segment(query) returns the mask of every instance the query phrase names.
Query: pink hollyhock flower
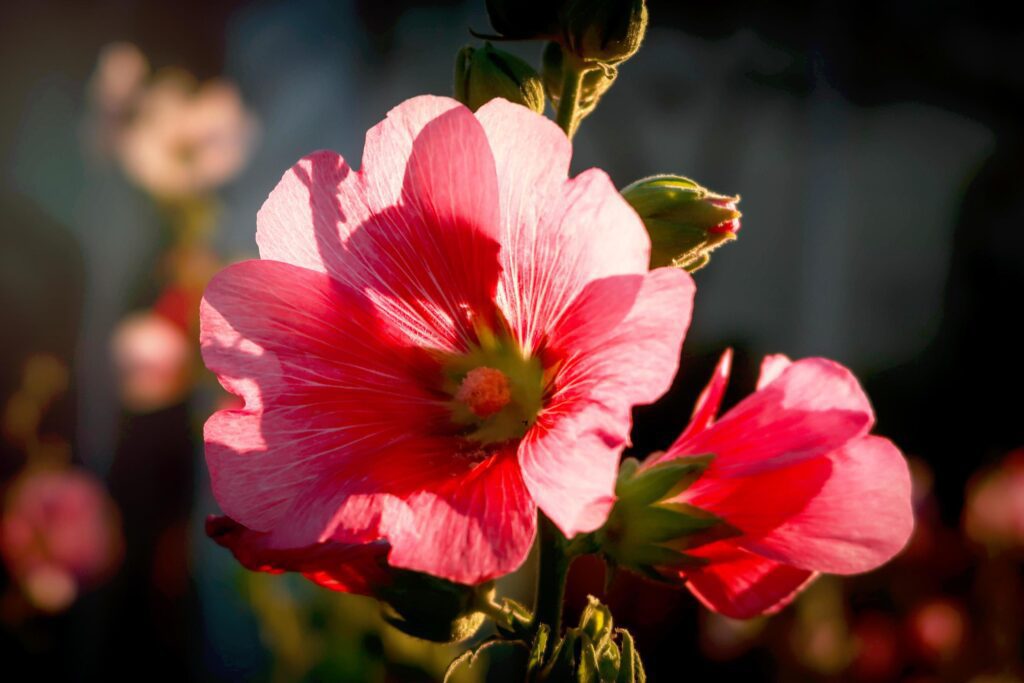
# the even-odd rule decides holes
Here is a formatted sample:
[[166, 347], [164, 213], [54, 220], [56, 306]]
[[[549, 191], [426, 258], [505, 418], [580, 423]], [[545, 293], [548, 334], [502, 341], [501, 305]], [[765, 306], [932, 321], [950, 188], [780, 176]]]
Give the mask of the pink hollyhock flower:
[[173, 71], [162, 75], [140, 95], [135, 115], [117, 137], [117, 152], [125, 171], [131, 180], [158, 198], [175, 199], [205, 193], [230, 180], [243, 168], [251, 153], [258, 126], [254, 117], [246, 108], [236, 86], [216, 79], [198, 86], [187, 73]]
[[913, 529], [910, 478], [906, 461], [891, 441], [869, 434], [875, 418], [868, 400], [852, 373], [836, 363], [816, 357], [793, 362], [781, 355], [765, 357], [756, 392], [716, 420], [730, 371], [731, 352], [727, 350], [695, 408], [691, 423], [667, 452], [647, 462], [648, 466], [665, 460], [708, 454], [716, 456], [701, 477], [675, 500], [717, 515], [738, 533], [686, 551], [706, 562], [682, 573], [691, 591], [710, 609], [741, 619], [782, 608], [820, 572], [850, 574], [865, 572], [886, 562], [903, 548]]
[[99, 482], [89, 474], [76, 470], [29, 471], [15, 480], [7, 494], [0, 526], [0, 553], [11, 575], [18, 581], [31, 601], [40, 609], [53, 612], [66, 608], [75, 598], [81, 588], [95, 585], [108, 576], [120, 559], [122, 547], [117, 510]]
[[111, 341], [111, 354], [118, 373], [120, 397], [125, 406], [136, 412], [151, 412], [173, 404], [184, 399], [192, 385], [193, 346], [183, 327], [159, 312], [138, 311], [123, 318], [114, 331]]
[[257, 241], [262, 259], [239, 263], [221, 272], [208, 287], [201, 310], [201, 342], [205, 361], [227, 389], [245, 399], [245, 408], [217, 412], [205, 426], [206, 453], [214, 492], [225, 513], [260, 536], [263, 547], [286, 551], [324, 544], [387, 543], [389, 564], [472, 585], [509, 572], [521, 565], [534, 539], [538, 506], [568, 536], [600, 527], [613, 501], [618, 459], [629, 435], [631, 406], [654, 401], [669, 387], [691, 311], [694, 286], [688, 274], [671, 268], [648, 272], [649, 240], [642, 223], [603, 172], [594, 169], [568, 179], [571, 144], [553, 123], [523, 107], [496, 99], [474, 114], [450, 98], [420, 97], [404, 102], [368, 133], [360, 172], [332, 152], [314, 152], [288, 171], [258, 214]]

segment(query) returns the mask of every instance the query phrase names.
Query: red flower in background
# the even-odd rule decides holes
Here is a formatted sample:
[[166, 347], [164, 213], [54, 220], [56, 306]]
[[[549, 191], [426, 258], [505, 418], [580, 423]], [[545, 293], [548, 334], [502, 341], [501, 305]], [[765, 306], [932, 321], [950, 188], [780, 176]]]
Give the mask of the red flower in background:
[[81, 589], [96, 585], [111, 573], [121, 558], [122, 544], [117, 510], [100, 483], [82, 470], [40, 470], [23, 473], [12, 483], [6, 498], [0, 530], [0, 553], [10, 573], [22, 587], [29, 599], [40, 609], [53, 612], [63, 610], [74, 600]]
[[854, 575], [882, 565], [903, 548], [913, 529], [910, 478], [906, 461], [891, 441], [869, 434], [875, 418], [867, 398], [851, 372], [831, 361], [814, 357], [793, 362], [781, 355], [765, 357], [757, 391], [716, 420], [730, 371], [731, 352], [726, 352], [697, 404], [691, 423], [666, 453], [644, 464], [711, 453], [715, 456], [702, 476], [676, 500], [715, 514], [737, 530], [739, 534], [686, 551], [707, 563], [681, 573], [691, 591], [710, 609], [741, 619], [781, 608], [819, 572]]
[[241, 559], [260, 552], [249, 564], [275, 566], [285, 552], [289, 567], [315, 574], [317, 566], [291, 562], [303, 554], [367, 544], [388, 548], [389, 564], [471, 584], [517, 569], [533, 544], [538, 506], [569, 536], [601, 526], [612, 504], [619, 456], [628, 439], [631, 406], [656, 400], [671, 383], [692, 304], [693, 280], [678, 269], [648, 271], [649, 240], [642, 224], [603, 172], [592, 170], [568, 180], [570, 144], [555, 124], [522, 107], [496, 99], [474, 114], [451, 99], [423, 97], [404, 102], [367, 134], [362, 171], [355, 171], [334, 152], [319, 152], [303, 159], [287, 173], [259, 213], [257, 239], [262, 259], [240, 263], [223, 271], [208, 287], [201, 313], [203, 356], [227, 389], [245, 399], [245, 408], [217, 412], [205, 426], [206, 453], [215, 495], [226, 514], [254, 535], [229, 544]]

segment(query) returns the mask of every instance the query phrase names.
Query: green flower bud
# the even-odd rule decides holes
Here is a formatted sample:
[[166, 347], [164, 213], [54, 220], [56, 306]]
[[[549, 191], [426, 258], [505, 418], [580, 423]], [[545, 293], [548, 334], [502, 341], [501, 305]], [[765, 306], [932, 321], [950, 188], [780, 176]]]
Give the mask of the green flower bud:
[[[580, 120], [590, 114], [596, 107], [600, 99], [611, 86], [617, 76], [617, 71], [614, 66], [596, 65], [584, 72], [580, 89], [577, 114]], [[545, 45], [542, 55], [542, 70], [544, 87], [553, 105], [557, 110], [561, 99], [564, 77], [565, 56], [561, 45], [556, 42], [550, 42]]]
[[709, 455], [675, 460], [641, 469], [636, 460], [628, 459], [622, 465], [616, 487], [617, 500], [606, 523], [595, 535], [600, 552], [614, 565], [628, 568], [651, 578], [658, 579], [704, 563], [699, 558], [686, 554], [684, 550], [734, 535], [738, 532], [719, 518], [692, 506], [674, 500], [702, 474], [714, 457]]
[[693, 272], [708, 262], [710, 252], [735, 238], [740, 226], [741, 213], [735, 208], [740, 197], [715, 194], [683, 176], [660, 175], [636, 181], [622, 190], [622, 194], [644, 221], [652, 242], [651, 267], [673, 265]]
[[486, 616], [476, 608], [482, 599], [487, 599], [494, 591], [493, 582], [477, 586], [466, 586], [417, 572], [393, 569], [393, 582], [378, 590], [377, 597], [381, 600], [384, 617], [389, 624], [410, 635], [435, 642], [460, 642], [472, 636], [484, 622]]
[[552, 38], [558, 34], [558, 16], [566, 0], [487, 0], [486, 7], [493, 29], [504, 38], [512, 40], [527, 40]]
[[562, 12], [563, 39], [568, 50], [582, 60], [616, 64], [629, 58], [638, 50], [646, 32], [648, 16], [645, 0], [569, 0]]
[[490, 43], [485, 43], [483, 48], [477, 49], [467, 46], [460, 50], [456, 58], [454, 82], [454, 97], [475, 111], [492, 99], [500, 97], [514, 103], [520, 104], [538, 113], [543, 113], [545, 105], [544, 88], [540, 77], [530, 65], [516, 56], [494, 48]]

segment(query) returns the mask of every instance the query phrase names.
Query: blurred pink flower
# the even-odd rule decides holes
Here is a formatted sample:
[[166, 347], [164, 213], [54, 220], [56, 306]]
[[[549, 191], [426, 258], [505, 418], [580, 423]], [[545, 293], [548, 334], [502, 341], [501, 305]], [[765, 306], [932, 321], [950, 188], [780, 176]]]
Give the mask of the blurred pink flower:
[[118, 513], [100, 483], [84, 470], [27, 470], [12, 483], [6, 495], [0, 532], [0, 551], [9, 571], [35, 606], [43, 611], [56, 612], [66, 608], [83, 588], [94, 586], [109, 576], [120, 560], [122, 549]]
[[197, 87], [189, 76], [176, 72], [160, 76], [142, 95], [135, 114], [118, 141], [119, 156], [128, 176], [141, 187], [157, 197], [171, 199], [200, 195], [226, 182], [236, 175], [248, 159], [256, 131], [255, 119], [246, 109], [236, 88], [225, 81], [211, 81]]
[[524, 561], [534, 540], [538, 505], [567, 536], [596, 529], [605, 521], [612, 502], [619, 457], [628, 440], [632, 405], [654, 401], [671, 384], [691, 309], [694, 285], [687, 273], [671, 268], [648, 272], [649, 240], [642, 223], [603, 172], [593, 169], [569, 180], [570, 143], [552, 122], [521, 106], [495, 99], [475, 113], [448, 98], [418, 97], [398, 106], [367, 134], [362, 171], [355, 171], [334, 152], [318, 152], [302, 160], [284, 176], [259, 213], [257, 239], [263, 260], [242, 262], [222, 271], [208, 287], [201, 312], [203, 358], [228, 390], [245, 398], [245, 409], [219, 411], [206, 423], [206, 455], [215, 494], [225, 513], [261, 536], [264, 547], [287, 553], [328, 543], [347, 544], [387, 541], [389, 564], [465, 583], [478, 583], [514, 570]]
[[731, 351], [726, 352], [695, 408], [691, 422], [667, 452], [647, 461], [646, 466], [674, 459], [714, 453], [710, 467], [677, 500], [721, 517], [739, 534], [686, 550], [707, 563], [681, 572], [692, 592], [709, 608], [740, 619], [781, 609], [819, 573], [852, 574], [868, 571], [888, 561], [905, 546], [913, 528], [910, 478], [906, 461], [891, 441], [868, 434], [875, 420], [871, 406], [854, 376], [845, 368], [827, 359], [813, 358], [793, 362], [781, 355], [765, 357], [756, 392], [716, 419], [730, 372]]
[[968, 537], [977, 542], [996, 547], [1008, 547], [1024, 548], [1024, 448], [1011, 453], [996, 467], [975, 477], [968, 486], [964, 518], [964, 527]]
[[147, 412], [171, 405], [183, 399], [191, 387], [193, 350], [192, 343], [181, 326], [156, 313], [143, 311], [131, 314], [121, 321], [113, 334], [111, 348], [118, 379], [121, 398], [125, 406], [136, 412]]
[[956, 657], [963, 648], [968, 630], [966, 614], [961, 606], [948, 599], [932, 599], [919, 606], [908, 616], [907, 625], [912, 646], [918, 655], [933, 663], [946, 662]]

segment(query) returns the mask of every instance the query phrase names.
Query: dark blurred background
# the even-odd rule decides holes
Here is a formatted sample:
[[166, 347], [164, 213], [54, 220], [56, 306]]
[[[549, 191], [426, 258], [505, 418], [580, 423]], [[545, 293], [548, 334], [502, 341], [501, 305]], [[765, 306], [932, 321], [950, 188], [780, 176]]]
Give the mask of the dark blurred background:
[[[824, 355], [849, 366], [862, 378], [878, 414], [878, 432], [892, 438], [915, 462], [919, 531], [906, 554], [879, 572], [849, 581], [825, 580], [776, 619], [739, 624], [705, 614], [686, 593], [619, 578], [607, 596], [620, 620], [635, 631], [654, 681], [948, 680], [1015, 681], [1021, 677], [1021, 562], [1015, 544], [962, 533], [967, 482], [997, 476], [1007, 454], [1024, 445], [1024, 355], [1020, 354], [1024, 270], [1024, 25], [1008, 10], [960, 1], [696, 3], [651, 0], [649, 37], [575, 138], [574, 170], [602, 166], [620, 186], [653, 172], [680, 172], [719, 192], [743, 195], [741, 236], [696, 275], [699, 293], [679, 379], [663, 402], [637, 411], [636, 452], [664, 448], [679, 432], [721, 349], [732, 345], [739, 355], [730, 401], [749, 393], [762, 354]], [[255, 254], [255, 213], [284, 170], [313, 149], [330, 148], [358, 161], [364, 133], [398, 102], [419, 93], [450, 94], [454, 52], [488, 27], [482, 0], [391, 1], [121, 2], [3, 3], [0, 12], [0, 402], [25, 394], [29, 359], [49, 357], [67, 370], [32, 429], [64, 447], [65, 457], [103, 483], [117, 509], [122, 547], [106, 578], [51, 615], [7, 599], [0, 606], [0, 656], [40, 681], [132, 677], [150, 680], [433, 680], [435, 659], [379, 635], [373, 622], [348, 630], [353, 651], [328, 666], [333, 635], [367, 606], [282, 579], [249, 579], [201, 533], [202, 516], [214, 510], [203, 468], [198, 426], [220, 398], [204, 377], [191, 377], [188, 391], [155, 403], [126, 401], [115, 338], [133, 311], [166, 311], [192, 291], [164, 268], [168, 252], [231, 261]], [[105, 126], [95, 87], [98, 60], [106, 45], [134, 43], [155, 72], [168, 66], [233, 83], [252, 122], [243, 164], [203, 193], [203, 205], [161, 201], [94, 144]], [[0, 447], [0, 478], [14, 478], [29, 457], [25, 441], [11, 436]], [[575, 605], [602, 588], [599, 569], [582, 563]], [[509, 48], [537, 64], [539, 43]], [[320, 633], [316, 653], [303, 650], [308, 632]], [[190, 331], [189, 313], [163, 316]], [[0, 583], [10, 593], [18, 579], [10, 568]]]

